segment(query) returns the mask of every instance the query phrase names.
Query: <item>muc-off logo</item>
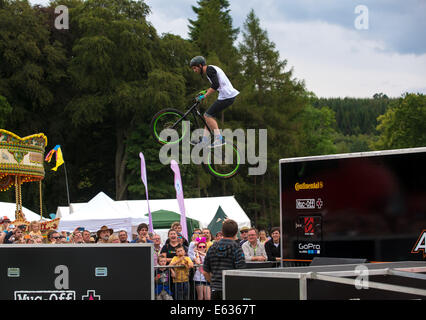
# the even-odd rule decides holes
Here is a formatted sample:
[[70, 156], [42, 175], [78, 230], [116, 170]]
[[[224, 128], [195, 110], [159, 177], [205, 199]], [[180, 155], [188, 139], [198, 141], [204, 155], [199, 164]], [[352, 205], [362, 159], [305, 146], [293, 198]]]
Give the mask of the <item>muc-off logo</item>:
[[315, 209], [315, 199], [296, 199], [296, 209]]

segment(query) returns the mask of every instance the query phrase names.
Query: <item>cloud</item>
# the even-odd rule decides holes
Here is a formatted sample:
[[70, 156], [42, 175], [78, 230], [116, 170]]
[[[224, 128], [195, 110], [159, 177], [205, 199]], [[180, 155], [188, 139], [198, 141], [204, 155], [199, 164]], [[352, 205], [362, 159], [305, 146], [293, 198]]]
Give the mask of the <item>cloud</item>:
[[[234, 27], [240, 28], [238, 42], [242, 40], [241, 32], [248, 13], [253, 8], [261, 23], [262, 28], [268, 32], [269, 37], [276, 45], [282, 59], [288, 59], [288, 67], [294, 67], [294, 74], [298, 79], [305, 80], [307, 89], [322, 97], [335, 96], [371, 97], [374, 93], [382, 92], [390, 96], [399, 96], [406, 92], [426, 92], [426, 21], [425, 17], [426, 7], [426, 0], [261, 0], [230, 0], [230, 11]], [[172, 33], [188, 39], [188, 20], [197, 18], [191, 6], [198, 6], [197, 0], [145, 0], [152, 9], [148, 19], [154, 26], [159, 34]], [[359, 14], [355, 13], [355, 7], [361, 4], [368, 8], [368, 30], [356, 30], [354, 23]], [[47, 4], [48, 0], [29, 0], [32, 4], [36, 3]]]
[[307, 89], [322, 97], [337, 96], [369, 97], [378, 92], [383, 92], [390, 96], [399, 96], [412, 88], [420, 88], [425, 84], [426, 62], [426, 54], [421, 55], [392, 53], [387, 52], [385, 41], [375, 41], [363, 38], [362, 31], [348, 29], [335, 25], [319, 21], [313, 22], [269, 22], [262, 23], [262, 27], [267, 30], [270, 38], [275, 44], [280, 53], [281, 57], [288, 59], [288, 67], [294, 67], [294, 74], [297, 78], [305, 80]]

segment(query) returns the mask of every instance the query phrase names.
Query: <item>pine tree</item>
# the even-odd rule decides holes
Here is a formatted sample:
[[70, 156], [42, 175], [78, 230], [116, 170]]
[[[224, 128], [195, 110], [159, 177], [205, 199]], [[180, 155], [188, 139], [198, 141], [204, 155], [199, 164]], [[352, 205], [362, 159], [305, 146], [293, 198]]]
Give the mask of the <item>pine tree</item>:
[[234, 41], [236, 40], [239, 30], [232, 27], [232, 19], [230, 15], [229, 5], [229, 1], [225, 0], [198, 0], [198, 7], [193, 6], [192, 9], [197, 15], [197, 20], [189, 20], [189, 31], [190, 40], [193, 41], [200, 50], [200, 54], [208, 58], [213, 56], [217, 56], [218, 60], [225, 66], [231, 69], [235, 67], [237, 50], [234, 46]]

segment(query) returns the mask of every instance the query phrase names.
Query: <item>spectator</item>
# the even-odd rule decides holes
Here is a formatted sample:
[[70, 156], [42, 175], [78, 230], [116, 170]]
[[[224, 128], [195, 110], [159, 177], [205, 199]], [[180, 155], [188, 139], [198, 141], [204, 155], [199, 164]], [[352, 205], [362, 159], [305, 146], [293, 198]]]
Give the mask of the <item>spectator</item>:
[[203, 265], [205, 258], [207, 250], [206, 240], [203, 236], [203, 238], [198, 238], [198, 241], [196, 245], [196, 248], [193, 253], [193, 256], [189, 256], [194, 262], [194, 263], [198, 265], [195, 272], [194, 277], [195, 286], [197, 294], [198, 300], [210, 300], [210, 287], [203, 273]]
[[246, 262], [253, 261], [265, 261], [268, 259], [264, 246], [258, 239], [258, 234], [257, 229], [253, 228], [251, 228], [248, 232], [248, 241], [245, 242], [242, 246], [243, 251], [245, 256]]
[[170, 229], [168, 233], [168, 238], [169, 242], [164, 245], [161, 250], [161, 254], [167, 258], [167, 262], [169, 263], [176, 254], [176, 249], [179, 244], [179, 240], [178, 240], [176, 231], [172, 229]]
[[28, 229], [30, 237], [31, 236], [35, 235], [42, 236], [41, 230], [41, 226], [39, 222], [37, 221], [32, 221], [29, 226]]
[[203, 228], [202, 231], [204, 237], [206, 238], [207, 250], [210, 248], [213, 243], [212, 241], [213, 239], [212, 235], [209, 229], [207, 228]]
[[265, 249], [269, 261], [280, 261], [281, 259], [281, 254], [280, 233], [280, 229], [277, 227], [271, 229], [271, 236], [272, 240], [266, 242], [265, 245]]
[[84, 243], [82, 232], [78, 229], [77, 229], [75, 230], [74, 231], [72, 237], [72, 241], [70, 241], [76, 244], [80, 244]]
[[153, 243], [148, 237], [148, 226], [146, 223], [142, 223], [138, 225], [137, 229], [138, 237], [134, 240], [130, 242], [133, 243], [138, 243], [138, 241], [141, 241], [143, 243]]
[[[171, 229], [174, 230], [175, 230], [178, 235], [182, 233], [182, 227], [180, 223], [181, 222], [174, 222], [173, 224], [172, 222]], [[186, 246], [185, 250], [188, 251], [189, 244], [188, 240], [184, 237], [183, 238], [183, 245]], [[168, 243], [169, 239], [167, 239], [166, 241], [166, 245]]]
[[23, 240], [24, 240], [23, 243], [28, 244], [34, 244], [35, 242], [33, 238], [28, 234], [26, 235], [24, 235]]
[[102, 226], [100, 230], [97, 231], [97, 243], [108, 243], [109, 236], [110, 237], [113, 233], [113, 229], [110, 229], [106, 226]]
[[3, 231], [7, 230], [9, 225], [10, 225], [11, 221], [7, 216], [2, 216], [4, 217], [0, 218], [0, 224], [2, 228], [2, 232]]
[[35, 244], [43, 244], [43, 237], [37, 236], [32, 236], [33, 239]]
[[60, 236], [59, 243], [62, 244], [68, 243], [70, 242], [70, 238], [68, 233], [64, 231], [60, 234]]
[[7, 230], [1, 230], [0, 233], [0, 244], [3, 244], [4, 242], [4, 240], [8, 232]]
[[[175, 275], [174, 270], [170, 268], [171, 269], [165, 268], [155, 268], [155, 290], [156, 300], [173, 300], [172, 296], [172, 292], [170, 290], [170, 282], [171, 284], [170, 273], [174, 277]], [[158, 256], [158, 260], [155, 262], [160, 266], [167, 266], [167, 259], [162, 256]]]
[[61, 237], [60, 233], [55, 230], [51, 230], [48, 234], [48, 243], [53, 244], [60, 243], [60, 239]]
[[184, 244], [188, 242], [186, 240], [181, 233], [178, 233], [177, 235], [179, 242], [184, 248], [187, 253], [188, 251], [188, 246]]
[[223, 238], [223, 233], [220, 231], [219, 230], [216, 234], [214, 242], [217, 241], [218, 241]]
[[177, 233], [181, 233], [182, 231], [182, 224], [181, 226], [180, 222], [174, 222], [173, 224], [172, 222], [171, 229], [172, 229], [176, 231]]
[[154, 248], [153, 247], [154, 255], [154, 266], [158, 265], [157, 264], [158, 258], [161, 254], [161, 250], [162, 248], [161, 243], [161, 239], [160, 235], [156, 234], [154, 234], [152, 240], [153, 238]]
[[193, 230], [193, 235], [192, 233], [191, 241], [188, 247], [188, 256], [194, 256], [194, 251], [197, 241], [196, 239], [200, 237], [202, 233], [201, 230], [202, 229], [197, 228]]
[[24, 235], [23, 233], [23, 229], [19, 227], [21, 226], [16, 227], [13, 225], [9, 225], [9, 227], [10, 231], [6, 235], [4, 239], [4, 244], [10, 244], [22, 242], [20, 241], [23, 240]]
[[260, 230], [259, 233], [259, 239], [260, 243], [265, 244], [266, 240], [267, 242], [268, 240], [267, 234], [265, 230]]
[[245, 226], [240, 229], [240, 243], [239, 243], [241, 247], [248, 239], [248, 233], [249, 227]]
[[191, 238], [191, 242], [193, 241], [200, 236], [202, 232], [201, 233], [201, 229], [197, 228], [194, 228], [196, 229], [193, 229], [193, 234]]
[[109, 243], [120, 243], [120, 240], [118, 236], [114, 234], [113, 234], [109, 237], [108, 242]]
[[176, 254], [170, 262], [170, 266], [180, 266], [174, 269], [175, 276], [173, 282], [174, 282], [175, 300], [189, 300], [189, 273], [191, 268], [193, 268], [193, 263], [191, 259], [187, 255], [186, 257], [186, 252], [183, 246], [180, 243], [176, 248]]
[[226, 219], [223, 224], [222, 227], [223, 238], [219, 241], [216, 242], [211, 246], [206, 255], [203, 266], [204, 271], [203, 273], [207, 281], [211, 283], [211, 300], [222, 300], [222, 271], [224, 270], [245, 268], [245, 263], [244, 254], [240, 246], [235, 241], [238, 230], [238, 225], [234, 220]]
[[82, 233], [82, 235], [84, 243], [94, 243], [95, 241], [93, 237], [92, 238], [91, 234], [89, 230], [84, 230]]
[[128, 235], [127, 231], [123, 230], [120, 230], [118, 236], [121, 244], [122, 243], [129, 243], [128, 239]]

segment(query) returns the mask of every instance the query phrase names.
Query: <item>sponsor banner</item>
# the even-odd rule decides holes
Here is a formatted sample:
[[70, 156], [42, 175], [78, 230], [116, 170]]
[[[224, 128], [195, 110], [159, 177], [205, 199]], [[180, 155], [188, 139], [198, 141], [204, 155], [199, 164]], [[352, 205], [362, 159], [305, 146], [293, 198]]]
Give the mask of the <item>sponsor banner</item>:
[[323, 200], [320, 198], [316, 199], [318, 200], [312, 199], [296, 199], [296, 209], [302, 210], [305, 209], [321, 209], [323, 206]]
[[321, 246], [319, 243], [307, 242], [300, 242], [298, 245], [298, 253], [301, 254], [316, 255], [320, 255], [321, 251]]
[[321, 189], [325, 186], [324, 185], [323, 181], [317, 181], [319, 182], [308, 183], [302, 182], [304, 183], [296, 183], [295, 185], [295, 189], [296, 191], [307, 190], [317, 189]]

